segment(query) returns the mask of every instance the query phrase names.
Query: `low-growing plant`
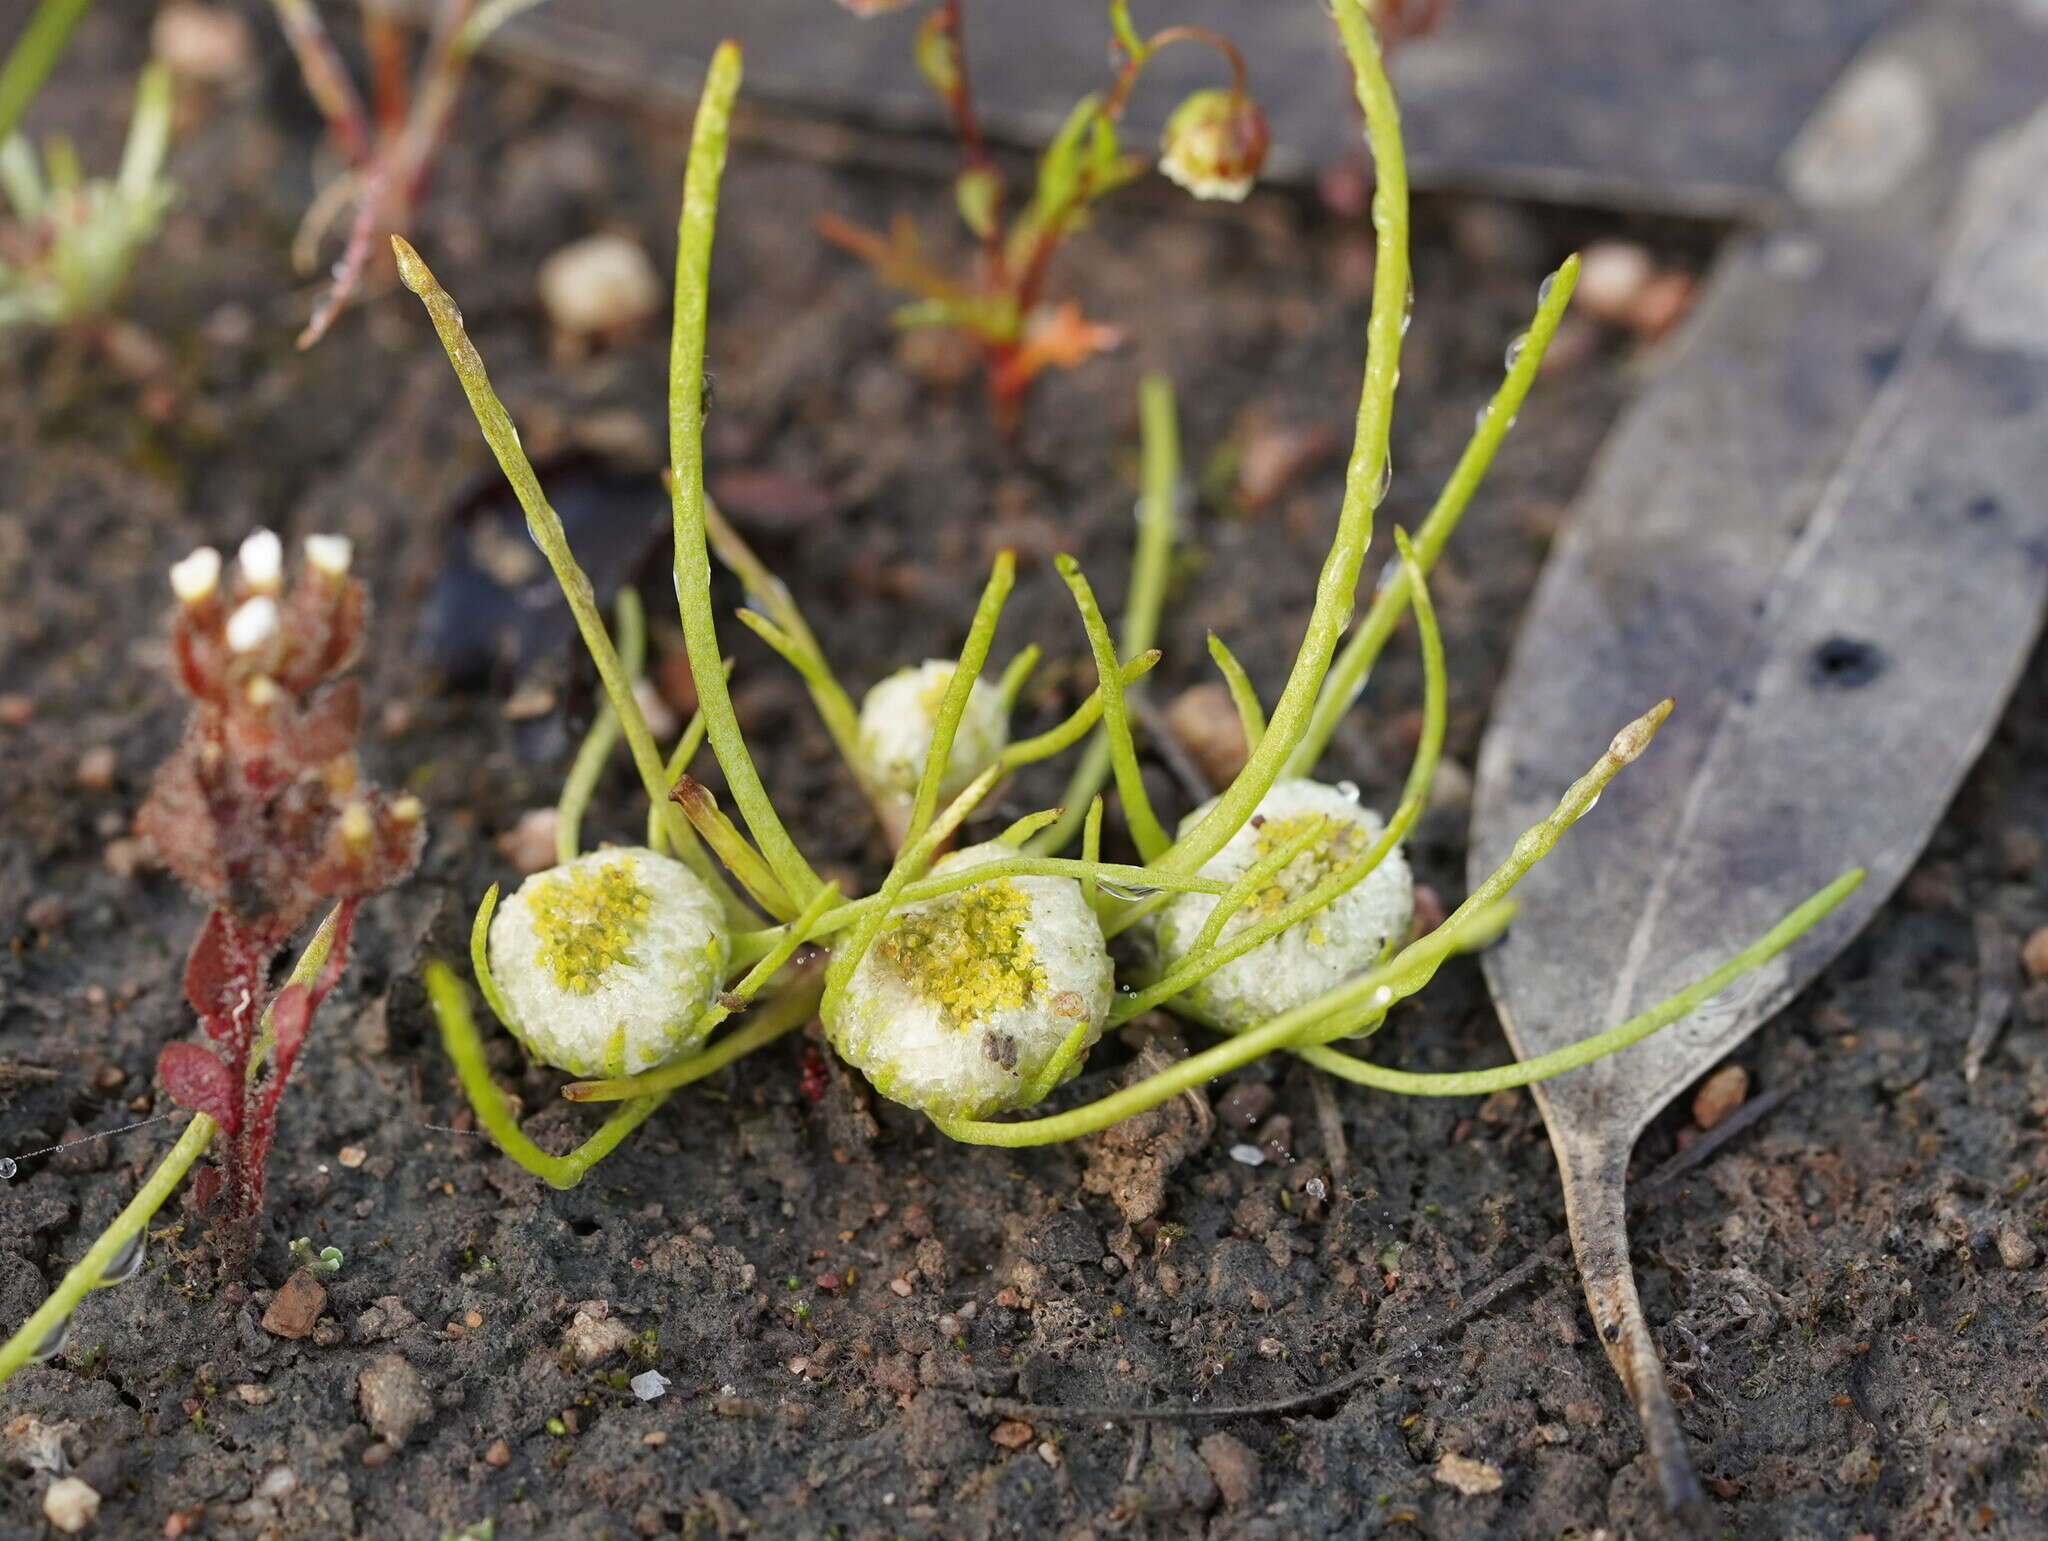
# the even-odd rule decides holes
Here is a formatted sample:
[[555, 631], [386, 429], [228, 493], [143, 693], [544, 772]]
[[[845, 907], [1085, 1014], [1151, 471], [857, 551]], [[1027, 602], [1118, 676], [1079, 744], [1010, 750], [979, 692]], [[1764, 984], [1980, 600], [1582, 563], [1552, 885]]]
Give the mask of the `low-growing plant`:
[[[1142, 35], [1132, 19], [1129, 0], [1113, 0], [1108, 8], [1112, 75], [1106, 87], [1079, 99], [1038, 161], [1030, 196], [1017, 206], [979, 127], [966, 51], [961, 0], [942, 0], [918, 28], [913, 51], [919, 73], [945, 105], [963, 160], [953, 183], [957, 212], [977, 245], [967, 272], [957, 275], [927, 251], [914, 223], [902, 217], [883, 235], [828, 214], [816, 220], [821, 235], [867, 262], [881, 280], [916, 297], [894, 316], [899, 328], [943, 327], [970, 337], [983, 355], [990, 404], [1001, 427], [1014, 429], [1030, 384], [1048, 368], [1073, 368], [1123, 340], [1119, 327], [1087, 321], [1076, 302], [1049, 303], [1045, 291], [1053, 259], [1067, 240], [1086, 227], [1099, 200], [1142, 176], [1153, 162], [1122, 147], [1118, 132], [1133, 89], [1147, 62], [1175, 43], [1196, 43], [1220, 54], [1229, 74], [1228, 85], [1195, 91], [1169, 117], [1155, 161], [1159, 170], [1199, 199], [1242, 200], [1263, 165], [1268, 143], [1266, 120], [1250, 94], [1243, 59], [1233, 43], [1208, 29], [1181, 25]], [[859, 15], [897, 7], [866, 0], [841, 0]]]
[[[634, 705], [631, 650], [615, 643], [454, 304], [412, 247], [396, 242], [401, 279], [423, 299], [481, 428], [569, 602], [611, 704], [564, 790], [563, 828], [576, 829], [601, 757], [623, 733], [650, 805], [646, 847], [580, 852], [567, 840], [560, 865], [481, 905], [471, 937], [476, 980], [500, 1021], [540, 1058], [577, 1076], [565, 1095], [620, 1106], [568, 1155], [545, 1153], [523, 1131], [490, 1075], [463, 988], [445, 965], [429, 964], [426, 980], [445, 1043], [480, 1120], [513, 1159], [560, 1187], [575, 1183], [673, 1092], [818, 1016], [832, 1047], [885, 1094], [966, 1143], [1033, 1145], [1093, 1132], [1270, 1052], [1287, 1052], [1358, 1084], [1415, 1094], [1460, 1095], [1526, 1084], [1616, 1051], [1678, 1018], [1793, 941], [1861, 880], [1848, 872], [1719, 969], [1649, 1011], [1556, 1053], [1492, 1069], [1434, 1075], [1387, 1070], [1333, 1046], [1374, 1031], [1455, 952], [1486, 943], [1508, 920], [1514, 884], [1594, 805], [1605, 783], [1646, 749], [1672, 703], [1660, 703], [1615, 735], [1604, 754], [1445, 921], [1410, 940], [1410, 891], [1399, 847], [1426, 803], [1445, 726], [1445, 668], [1426, 577], [1512, 422], [1573, 291], [1575, 259], [1551, 276], [1455, 471], [1414, 538], [1395, 532], [1396, 556], [1355, 628], [1351, 613], [1388, 469], [1388, 434], [1409, 297], [1407, 189], [1398, 115], [1366, 9], [1340, 0], [1335, 17], [1355, 75], [1378, 177], [1372, 208], [1377, 244], [1365, 374], [1343, 502], [1299, 653], [1270, 713], [1220, 641], [1213, 649], [1239, 704], [1251, 755], [1232, 783], [1169, 836], [1146, 797], [1124, 691], [1159, 655], [1119, 653], [1085, 575], [1060, 558], [1096, 667], [1097, 689], [1061, 723], [1031, 738], [1011, 739], [1006, 718], [1029, 653], [993, 688], [981, 679], [1015, 572], [1007, 552], [997, 558], [957, 660], [912, 665], [855, 711], [787, 590], [721, 527], [704, 494], [701, 438], [708, 267], [740, 54], [728, 43], [714, 57], [696, 120], [679, 227], [669, 410], [676, 590], [699, 713], [666, 755]], [[742, 574], [752, 601], [744, 622], [798, 670], [849, 767], [883, 812], [898, 853], [876, 893], [856, 898], [819, 878], [762, 781], [734, 713], [710, 595], [713, 551]], [[1385, 822], [1356, 807], [1356, 789], [1311, 780], [1332, 732], [1405, 612], [1413, 612], [1425, 678], [1421, 734], [1400, 802]], [[1073, 747], [1097, 725], [1138, 862], [1104, 861], [1100, 796], [1079, 813], [1080, 856], [1063, 856], [1062, 810], [1048, 809], [949, 856], [954, 836], [1013, 770]], [[1080, 1107], [1015, 1121], [1078, 1072], [1100, 1034], [1159, 1006], [1223, 1033], [1217, 1045]], [[1145, 497], [1127, 632], [1155, 625], [1178, 471], [1170, 391], [1153, 380], [1145, 396]], [[707, 739], [726, 779], [737, 821], [687, 771]]]
[[[169, 1097], [195, 1114], [171, 1152], [41, 1307], [0, 1350], [0, 1381], [22, 1364], [61, 1353], [74, 1307], [91, 1289], [132, 1278], [141, 1266], [146, 1226], [202, 1155], [215, 1154], [193, 1185], [195, 1205], [212, 1214], [225, 1270], [242, 1271], [253, 1254], [278, 1106], [318, 1007], [344, 971], [359, 902], [410, 872], [423, 840], [422, 807], [410, 794], [392, 797], [363, 780], [354, 752], [362, 701], [355, 681], [341, 677], [357, 656], [369, 617], [364, 587], [350, 575], [351, 544], [339, 535], [309, 536], [302, 570], [289, 580], [279, 538], [261, 530], [244, 541], [231, 574], [214, 548], [200, 547], [170, 570], [178, 606], [170, 637], [175, 679], [193, 705], [183, 738], [157, 772], [136, 824], [165, 866], [210, 906], [183, 972], [184, 990], [206, 1041], [177, 1040], [163, 1047], [156, 1069]], [[272, 986], [273, 963], [322, 905], [331, 905], [282, 986]]]
[[74, 145], [64, 136], [50, 136], [39, 155], [22, 134], [0, 131], [0, 189], [12, 217], [0, 223], [0, 329], [24, 324], [49, 327], [90, 325], [108, 318], [123, 293], [138, 256], [156, 236], [175, 190], [162, 176], [171, 127], [172, 81], [162, 64], [150, 64], [138, 77], [133, 113], [118, 172], [113, 178], [87, 178]]
[[478, 48], [500, 25], [544, 0], [440, 0], [429, 39], [415, 74], [408, 75], [404, 29], [391, 0], [362, 0], [362, 38], [370, 69], [369, 102], [349, 75], [312, 0], [270, 0], [345, 170], [314, 197], [294, 244], [294, 258], [301, 272], [311, 272], [327, 232], [347, 216], [346, 234], [327, 287], [298, 338], [298, 347], [310, 347], [325, 334], [359, 285], [374, 250], [376, 230], [407, 230], [453, 117], [467, 70]]

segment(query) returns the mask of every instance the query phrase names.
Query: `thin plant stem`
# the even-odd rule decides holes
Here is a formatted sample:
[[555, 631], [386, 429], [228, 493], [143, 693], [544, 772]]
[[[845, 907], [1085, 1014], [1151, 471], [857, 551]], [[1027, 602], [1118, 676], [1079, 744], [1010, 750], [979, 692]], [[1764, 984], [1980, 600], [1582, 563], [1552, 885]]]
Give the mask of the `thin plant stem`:
[[[1575, 289], [1580, 263], [1575, 254], [1543, 283], [1532, 325], [1514, 346], [1506, 376], [1483, 413], [1452, 474], [1413, 538], [1423, 574], [1431, 572], [1441, 551], [1456, 528], [1520, 410]], [[1408, 602], [1409, 588], [1405, 572], [1395, 572], [1375, 594], [1365, 618], [1349, 638], [1322, 685], [1310, 723], [1288, 760], [1287, 775], [1311, 776], [1339, 722], [1356, 699]]]
[[1309, 726], [1317, 696], [1351, 612], [1388, 461], [1388, 439], [1404, 321], [1409, 302], [1408, 187], [1398, 111], [1377, 41], [1362, 0], [1336, 0], [1334, 15], [1355, 75], [1377, 181], [1371, 210], [1376, 234], [1374, 278], [1367, 330], [1368, 348], [1355, 435], [1337, 529], [1317, 583], [1315, 603], [1290, 675], [1259, 744], [1240, 773], [1193, 828], [1179, 838], [1161, 860], [1171, 870], [1198, 869], [1241, 828], [1282, 773]]
[[[108, 1265], [163, 1207], [184, 1177], [220, 1130], [213, 1118], [197, 1113], [140, 1189], [67, 1273], [49, 1297], [0, 1348], [0, 1384], [9, 1379], [64, 1322], [105, 1275]], [[311, 988], [327, 965], [344, 909], [338, 905], [322, 922], [297, 959], [285, 983]], [[259, 1044], [268, 1042], [271, 1030], [269, 1008], [262, 1015]]]
[[[1068, 717], [1054, 727], [1030, 738], [1014, 741], [998, 754], [998, 762], [1009, 769], [1036, 762], [1065, 751], [1087, 734], [1101, 718], [1103, 710], [1103, 694], [1099, 685]], [[1116, 679], [1126, 687], [1150, 672], [1163, 656], [1156, 649], [1128, 660], [1117, 673]]]
[[[1104, 734], [1111, 766], [1128, 827], [1140, 853], [1149, 864], [1163, 854], [1170, 843], [1146, 795], [1120, 680], [1120, 666], [1094, 594], [1078, 564], [1064, 553], [1055, 560], [1058, 571], [1072, 593], [1081, 616], [1101, 684]], [[1084, 789], [1090, 797], [1094, 789]]]
[[[1142, 377], [1139, 393], [1142, 471], [1137, 517], [1138, 534], [1118, 637], [1118, 649], [1124, 657], [1142, 654], [1155, 646], [1169, 576], [1176, 533], [1180, 470], [1179, 433], [1173, 388], [1167, 376], [1154, 372]], [[1071, 841], [1095, 794], [1103, 788], [1111, 769], [1111, 740], [1106, 732], [1091, 741], [1062, 793], [1063, 819], [1036, 840], [1032, 849], [1042, 854], [1055, 854]]]
[[1034, 642], [1021, 649], [1005, 667], [1000, 677], [998, 688], [1005, 714], [1013, 712], [1030, 676], [1036, 668], [1041, 658], [1041, 649]]
[[8, 138], [35, 97], [63, 51], [73, 30], [92, 5], [93, 0], [42, 0], [0, 66], [0, 143]]
[[[401, 236], [391, 237], [402, 281], [422, 300], [465, 393], [483, 435], [522, 508], [531, 535], [551, 567], [620, 724], [650, 804], [666, 808], [670, 784], [663, 760], [632, 691], [631, 683], [600, 615], [592, 586], [573, 554], [560, 519], [549, 503], [506, 410], [493, 389], [480, 355], [465, 331], [460, 310], [411, 245]], [[719, 896], [730, 920], [747, 925], [752, 917], [706, 854], [679, 808], [665, 817], [672, 850]], [[714, 662], [712, 674], [723, 694], [723, 668]]]
[[1694, 1011], [1737, 979], [1773, 958], [1813, 927], [1860, 885], [1865, 875], [1862, 869], [1851, 869], [1792, 910], [1769, 931], [1711, 973], [1619, 1025], [1533, 1059], [1484, 1070], [1443, 1073], [1419, 1073], [1389, 1069], [1324, 1046], [1304, 1046], [1295, 1051], [1304, 1061], [1357, 1084], [1406, 1095], [1433, 1096], [1482, 1095], [1543, 1080], [1586, 1064], [1627, 1047]]
[[359, 93], [341, 61], [328, 32], [310, 0], [272, 0], [282, 28], [297, 61], [306, 88], [323, 117], [336, 144], [351, 166], [361, 170], [371, 162], [373, 149], [368, 116]]
[[741, 732], [723, 670], [712, 603], [702, 452], [703, 376], [711, 248], [715, 231], [719, 183], [726, 157], [731, 116], [741, 74], [740, 50], [730, 41], [719, 44], [709, 66], [692, 133], [679, 226], [669, 378], [670, 486], [674, 532], [674, 578], [687, 653], [712, 747], [742, 817], [769, 866], [793, 901], [805, 904], [821, 884], [770, 801]]
[[[796, 669], [805, 682], [817, 710], [843, 760], [851, 766], [857, 763], [858, 717], [850, 697], [835, 676], [820, 645], [786, 585], [771, 572], [707, 497], [704, 507], [708, 541], [723, 564], [739, 577], [750, 601], [765, 614], [743, 611], [740, 617]], [[760, 623], [768, 621], [774, 635]]]
[[592, 1136], [565, 1156], [550, 1156], [521, 1131], [508, 1101], [492, 1079], [463, 986], [446, 964], [437, 960], [427, 963], [423, 976], [446, 1053], [455, 1066], [460, 1084], [480, 1123], [509, 1158], [556, 1189], [569, 1189], [666, 1101], [666, 1094], [637, 1099], [622, 1106]]
[[[602, 703], [565, 779], [557, 806], [556, 842], [558, 863], [568, 863], [579, 855], [581, 823], [610, 754], [621, 733], [617, 714], [608, 701]], [[622, 669], [630, 680], [638, 680], [644, 666], [646, 643], [645, 613], [637, 593], [629, 587], [622, 589], [615, 604]]]
[[943, 1132], [966, 1143], [1020, 1146], [1053, 1143], [1090, 1134], [1270, 1052], [1323, 1042], [1355, 1032], [1362, 1024], [1381, 1020], [1394, 1003], [1425, 986], [1443, 960], [1457, 950], [1466, 931], [1494, 925], [1495, 906], [1591, 805], [1609, 780], [1645, 749], [1671, 705], [1666, 701], [1620, 731], [1595, 765], [1569, 788], [1551, 814], [1518, 838], [1508, 858], [1444, 923], [1406, 947], [1392, 959], [1302, 1005], [1278, 1014], [1214, 1047], [1081, 1108], [1018, 1123], [934, 1119]]
[[[1092, 868], [1099, 861], [1105, 807], [1103, 797], [1099, 793], [1090, 799], [1082, 830], [1082, 860]], [[1092, 871], [1081, 883], [1084, 901], [1099, 915], [1099, 875]]]
[[1206, 638], [1210, 655], [1222, 674], [1239, 718], [1248, 752], [1256, 749], [1265, 731], [1265, 715], [1255, 689], [1241, 663], [1218, 635], [1211, 630]]
[[4, 1382], [33, 1357], [34, 1351], [67, 1321], [81, 1300], [93, 1289], [118, 1254], [162, 1208], [190, 1168], [206, 1150], [218, 1127], [208, 1115], [197, 1114], [137, 1193], [67, 1273], [49, 1297], [0, 1348], [0, 1384]]
[[[1159, 981], [1118, 1001], [1112, 1021], [1127, 1021], [1143, 1011], [1170, 1002], [1221, 967], [1324, 910], [1368, 877], [1410, 830], [1426, 806], [1446, 727], [1448, 683], [1440, 633], [1425, 581], [1417, 581], [1416, 611], [1425, 682], [1422, 726], [1401, 798], [1384, 828], [1359, 858], [1311, 887], [1309, 891], [1225, 941], [1219, 941], [1222, 923], [1206, 924], [1186, 956]], [[1403, 533], [1396, 531], [1401, 561], [1413, 567], [1416, 559]]]
[[959, 726], [975, 684], [986, 661], [1002, 611], [1014, 583], [1014, 556], [1009, 550], [998, 552], [935, 718], [933, 734], [920, 775], [904, 837], [906, 849], [919, 840], [933, 818]]

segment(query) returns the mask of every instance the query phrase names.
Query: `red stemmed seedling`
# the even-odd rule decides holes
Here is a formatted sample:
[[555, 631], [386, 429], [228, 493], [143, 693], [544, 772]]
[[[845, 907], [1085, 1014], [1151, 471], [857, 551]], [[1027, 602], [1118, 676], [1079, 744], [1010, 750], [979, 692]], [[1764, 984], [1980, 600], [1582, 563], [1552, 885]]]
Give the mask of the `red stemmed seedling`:
[[[219, 554], [205, 547], [172, 569], [180, 604], [171, 635], [176, 677], [194, 705], [183, 739], [157, 773], [136, 825], [167, 866], [211, 906], [186, 963], [184, 986], [206, 1042], [174, 1041], [160, 1055], [157, 1074], [173, 1100], [215, 1121], [217, 1166], [202, 1172], [194, 1191], [200, 1203], [218, 1202], [231, 1233], [245, 1234], [262, 1207], [266, 1156], [275, 1135], [278, 1105], [315, 1012], [344, 969], [359, 900], [398, 881], [413, 867], [422, 841], [421, 807], [413, 796], [392, 797], [361, 780], [355, 752], [361, 705], [358, 684], [340, 677], [356, 659], [368, 617], [364, 588], [348, 574], [349, 543], [331, 535], [308, 539], [306, 565], [287, 589], [278, 537], [261, 530], [244, 543], [231, 584], [223, 585]], [[270, 978], [279, 953], [319, 907], [334, 905], [324, 961], [310, 976], [273, 992]]]
[[[1097, 201], [1143, 175], [1152, 162], [1121, 147], [1118, 132], [1133, 88], [1147, 62], [1170, 45], [1195, 42], [1219, 54], [1229, 73], [1228, 85], [1194, 92], [1171, 115], [1159, 147], [1158, 168], [1198, 198], [1237, 201], [1245, 197], [1264, 161], [1269, 136], [1264, 118], [1249, 93], [1244, 61], [1230, 41], [1206, 29], [1180, 25], [1142, 36], [1131, 18], [1129, 0], [1108, 5], [1113, 73], [1106, 88], [1080, 98], [1038, 161], [1031, 195], [1016, 205], [981, 131], [972, 91], [963, 34], [962, 0], [942, 0], [919, 27], [913, 51], [917, 69], [946, 107], [963, 159], [953, 187], [959, 216], [978, 244], [966, 272], [955, 273], [926, 251], [914, 223], [899, 218], [885, 235], [824, 214], [815, 223], [823, 237], [864, 260], [882, 281], [916, 297], [895, 314], [903, 329], [943, 326], [971, 338], [982, 354], [992, 412], [1005, 433], [1015, 430], [1029, 386], [1049, 368], [1073, 369], [1123, 340], [1121, 328], [1087, 320], [1076, 302], [1049, 303], [1045, 291], [1053, 258], [1070, 237], [1086, 226]], [[847, 9], [866, 16], [896, 7], [885, 0], [841, 0]]]

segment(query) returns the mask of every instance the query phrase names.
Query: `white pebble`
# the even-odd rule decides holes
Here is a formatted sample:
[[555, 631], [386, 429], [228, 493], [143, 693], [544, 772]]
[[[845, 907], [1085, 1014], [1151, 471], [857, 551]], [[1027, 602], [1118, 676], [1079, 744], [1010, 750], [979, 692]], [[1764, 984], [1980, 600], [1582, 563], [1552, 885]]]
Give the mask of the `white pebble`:
[[652, 1401], [664, 1395], [671, 1383], [669, 1379], [658, 1371], [649, 1369], [633, 1377], [629, 1383], [634, 1394], [643, 1401]]
[[1267, 1157], [1261, 1148], [1247, 1143], [1239, 1143], [1231, 1147], [1229, 1154], [1234, 1161], [1250, 1167], [1258, 1167], [1264, 1165]]

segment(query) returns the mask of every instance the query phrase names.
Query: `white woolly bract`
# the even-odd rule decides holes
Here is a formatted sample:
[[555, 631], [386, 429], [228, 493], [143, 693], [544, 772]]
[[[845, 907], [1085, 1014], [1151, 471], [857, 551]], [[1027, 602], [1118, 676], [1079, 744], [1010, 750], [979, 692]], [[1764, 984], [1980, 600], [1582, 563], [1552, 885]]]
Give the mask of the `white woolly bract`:
[[[538, 1060], [585, 1078], [631, 1075], [658, 1067], [697, 1047], [706, 1034], [697, 1023], [726, 976], [731, 945], [720, 905], [704, 883], [682, 863], [644, 848], [605, 848], [534, 875], [498, 907], [488, 934], [490, 971], [512, 1019], [505, 1024]], [[643, 895], [644, 905], [621, 896]]]
[[[1413, 913], [1413, 876], [1398, 844], [1369, 875], [1330, 905], [1210, 974], [1184, 997], [1198, 1010], [1227, 1027], [1244, 1028], [1306, 1002], [1370, 968], [1389, 939], [1404, 938]], [[1306, 815], [1337, 821], [1353, 833], [1342, 836], [1343, 849], [1333, 849], [1339, 831], [1318, 839], [1284, 868], [1268, 891], [1249, 900], [1221, 930], [1226, 941], [1280, 906], [1300, 898], [1324, 876], [1364, 852], [1385, 826], [1381, 817], [1358, 804], [1354, 794], [1310, 779], [1279, 781], [1260, 803], [1257, 812], [1201, 870], [1202, 876], [1234, 882]], [[1154, 933], [1162, 971], [1173, 968], [1187, 953], [1218, 901], [1212, 895], [1190, 893], [1179, 896], [1160, 910]], [[1205, 805], [1183, 820], [1182, 833], [1193, 827], [1211, 805]]]
[[[1031, 1105], [1034, 1085], [1047, 1063], [1079, 1023], [1087, 1023], [1085, 1044], [1097, 1041], [1114, 992], [1112, 966], [1099, 924], [1075, 880], [1060, 877], [1010, 877], [898, 909], [888, 930], [866, 951], [841, 995], [829, 1005], [823, 1023], [837, 1052], [891, 1099], [943, 1118], [978, 1118]], [[949, 914], [968, 950], [939, 978], [919, 977], [903, 968], [904, 952], [890, 942], [908, 925], [946, 923]], [[1000, 1003], [1022, 957], [1032, 981], [1019, 1000], [964, 1015], [941, 997], [966, 981], [993, 980], [990, 997]], [[992, 842], [947, 856], [932, 868], [938, 876], [1015, 855], [1011, 848]], [[983, 912], [1023, 912], [1014, 936], [990, 934], [1007, 928], [983, 926]]]
[[[937, 716], [955, 667], [948, 660], [928, 660], [918, 666], [902, 669], [877, 683], [864, 697], [858, 719], [858, 751], [861, 775], [871, 788], [909, 799], [914, 795], [934, 737]], [[941, 801], [956, 795], [997, 757], [1008, 742], [1008, 724], [1000, 689], [977, 678], [957, 728], [940, 786]]]
[[194, 604], [211, 597], [217, 590], [222, 568], [222, 560], [219, 550], [202, 545], [171, 566], [169, 572], [170, 584], [176, 597], [183, 603]]

